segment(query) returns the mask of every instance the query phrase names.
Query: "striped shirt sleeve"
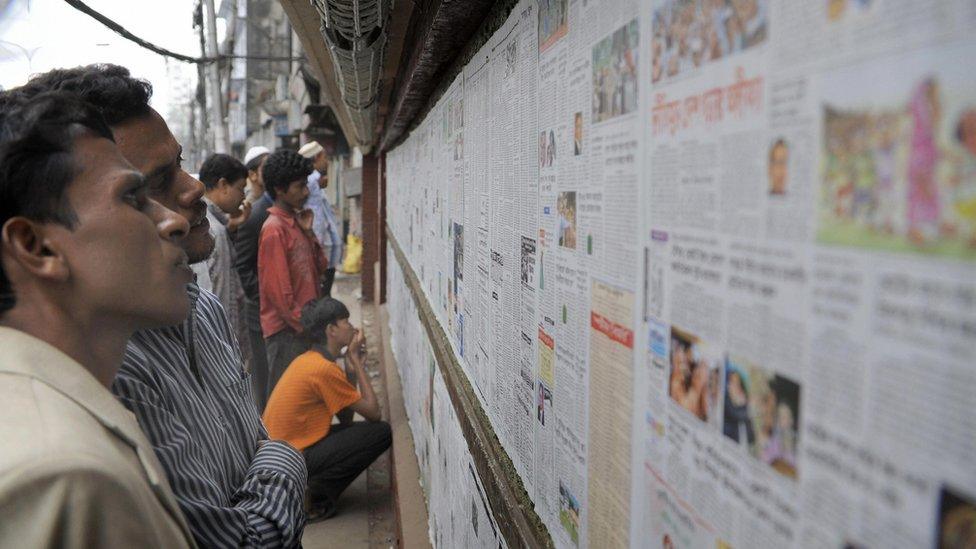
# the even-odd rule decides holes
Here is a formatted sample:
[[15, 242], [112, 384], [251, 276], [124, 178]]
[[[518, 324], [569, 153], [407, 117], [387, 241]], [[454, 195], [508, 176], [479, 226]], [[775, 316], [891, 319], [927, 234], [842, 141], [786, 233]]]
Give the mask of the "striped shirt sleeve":
[[304, 491], [307, 473], [303, 457], [293, 447], [281, 441], [261, 440], [243, 480], [228, 500], [218, 485], [208, 464], [212, 462], [194, 442], [192, 427], [185, 424], [162, 404], [163, 400], [150, 386], [132, 377], [120, 375], [112, 388], [124, 405], [134, 413], [154, 448], [198, 543], [207, 547], [298, 547], [304, 526]]

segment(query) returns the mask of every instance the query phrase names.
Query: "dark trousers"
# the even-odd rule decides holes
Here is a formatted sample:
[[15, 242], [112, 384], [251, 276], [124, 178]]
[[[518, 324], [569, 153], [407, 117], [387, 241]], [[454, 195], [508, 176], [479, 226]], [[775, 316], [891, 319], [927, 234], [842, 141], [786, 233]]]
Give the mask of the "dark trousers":
[[245, 312], [251, 352], [250, 361], [251, 382], [253, 397], [259, 414], [263, 414], [269, 392], [268, 387], [269, 371], [264, 338], [260, 326], [258, 302], [246, 298], [245, 305]]
[[392, 438], [390, 425], [384, 421], [376, 422], [354, 422], [332, 425], [328, 435], [303, 451], [307, 466], [308, 474], [309, 495], [314, 506], [324, 507], [335, 506], [341, 493], [391, 445]]
[[336, 269], [329, 267], [325, 272], [322, 283], [322, 287], [323, 297], [331, 296], [331, 290], [335, 279]]
[[265, 339], [268, 361], [268, 385], [266, 395], [266, 399], [270, 397], [279, 379], [294, 359], [306, 351], [307, 347], [301, 337], [289, 328], [285, 328]]

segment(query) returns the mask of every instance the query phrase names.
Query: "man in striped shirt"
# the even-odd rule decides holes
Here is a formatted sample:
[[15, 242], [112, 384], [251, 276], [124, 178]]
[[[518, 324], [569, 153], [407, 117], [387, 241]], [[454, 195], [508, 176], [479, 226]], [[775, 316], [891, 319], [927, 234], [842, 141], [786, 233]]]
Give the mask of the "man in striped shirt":
[[[178, 326], [137, 332], [127, 346], [124, 362], [111, 390], [135, 416], [154, 448], [198, 544], [208, 547], [298, 547], [305, 524], [304, 493], [307, 475], [303, 457], [286, 442], [269, 440], [251, 399], [248, 373], [243, 370], [240, 352], [225, 313], [216, 296], [191, 284], [188, 288], [192, 311], [188, 320]], [[191, 229], [181, 244], [191, 263], [205, 260], [214, 247], [206, 219], [202, 185], [181, 168], [181, 149], [161, 116], [148, 105], [152, 86], [130, 76], [126, 68], [110, 65], [95, 65], [65, 70], [57, 70], [37, 76], [22, 89], [26, 96], [52, 90], [72, 91], [95, 105], [107, 118], [122, 155], [149, 180], [149, 196], [188, 219]]]

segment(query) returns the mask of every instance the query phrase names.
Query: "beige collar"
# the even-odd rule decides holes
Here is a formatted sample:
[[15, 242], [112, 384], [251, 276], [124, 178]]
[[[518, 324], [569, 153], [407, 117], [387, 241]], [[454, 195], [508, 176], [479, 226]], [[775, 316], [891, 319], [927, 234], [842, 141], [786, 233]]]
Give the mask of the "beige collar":
[[98, 382], [96, 378], [79, 363], [53, 346], [22, 331], [0, 326], [0, 373], [7, 373], [32, 378], [50, 387], [83, 408], [109, 431], [131, 447], [136, 452], [147, 479], [157, 497], [185, 532], [188, 540], [193, 538], [151, 446], [139, 427], [135, 416], [118, 402], [109, 390]]

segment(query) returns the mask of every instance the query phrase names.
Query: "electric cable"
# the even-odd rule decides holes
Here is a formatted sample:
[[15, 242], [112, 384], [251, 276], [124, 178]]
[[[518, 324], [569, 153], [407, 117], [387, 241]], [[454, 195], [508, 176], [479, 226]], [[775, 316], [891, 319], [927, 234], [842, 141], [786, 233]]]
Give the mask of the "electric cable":
[[154, 44], [139, 37], [130, 32], [123, 26], [95, 10], [80, 0], [64, 0], [68, 5], [98, 21], [111, 30], [126, 39], [142, 47], [160, 55], [188, 63], [199, 64], [205, 64], [226, 59], [243, 59], [261, 61], [304, 61], [305, 57], [275, 56], [231, 55], [222, 54], [215, 57], [195, 57], [181, 54]]

